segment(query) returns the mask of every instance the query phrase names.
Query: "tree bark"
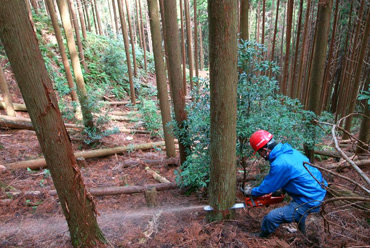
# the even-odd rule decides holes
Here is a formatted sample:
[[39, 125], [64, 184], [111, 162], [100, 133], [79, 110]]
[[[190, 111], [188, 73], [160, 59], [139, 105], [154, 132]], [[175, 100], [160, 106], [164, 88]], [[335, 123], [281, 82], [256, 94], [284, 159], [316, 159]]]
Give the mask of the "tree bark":
[[189, 69], [189, 77], [190, 89], [192, 90], [194, 85], [193, 84], [193, 69], [194, 71], [193, 64], [193, 59], [192, 40], [191, 22], [190, 18], [189, 1], [190, 0], [184, 0], [185, 18], [186, 22], [187, 42], [187, 50]]
[[260, 43], [260, 38], [259, 40], [260, 34], [260, 11], [261, 13], [260, 8], [261, 1], [258, 1], [257, 7], [257, 11], [256, 16], [257, 14], [256, 23], [256, 30], [257, 28], [256, 39], [257, 43]]
[[[194, 13], [194, 53], [195, 71], [195, 75], [198, 79], [199, 75], [199, 71], [198, 54], [198, 35], [197, 12], [197, 1], [195, 0], [193, 1]], [[197, 79], [196, 85], [198, 86], [198, 81]]]
[[46, 0], [47, 7], [48, 7], [52, 23], [54, 29], [55, 37], [56, 37], [60, 53], [65, 71], [66, 76], [70, 91], [71, 98], [73, 102], [78, 102], [78, 97], [76, 92], [74, 88], [75, 88], [69, 62], [66, 53], [62, 35], [58, 22], [57, 15], [56, 17], [54, 2], [51, 0]]
[[264, 44], [265, 36], [265, 11], [266, 7], [265, 6], [266, 4], [266, 0], [263, 0], [263, 9], [262, 13], [263, 11], [262, 16], [262, 35], [261, 44]]
[[135, 91], [133, 81], [132, 69], [130, 57], [129, 44], [128, 38], [127, 29], [125, 18], [123, 10], [123, 4], [122, 0], [117, 0], [117, 4], [118, 6], [121, 23], [122, 33], [124, 42], [126, 57], [126, 61], [128, 70], [129, 78], [130, 89], [131, 101], [132, 105], [135, 105], [136, 103]]
[[288, 0], [287, 13], [287, 19], [286, 38], [286, 47], [284, 61], [284, 65], [283, 76], [281, 86], [281, 91], [283, 95], [287, 95], [288, 75], [289, 66], [290, 46], [291, 40], [292, 22], [292, 18], [293, 10], [294, 0]]
[[114, 22], [116, 34], [115, 35], [117, 38], [119, 28], [118, 24], [117, 13], [116, 9], [116, 5], [115, 1], [117, 0], [112, 0], [113, 10]]
[[136, 13], [138, 26], [138, 30], [140, 43], [140, 47], [143, 49], [144, 49], [143, 40], [142, 34], [141, 29], [142, 31], [141, 26], [140, 18], [139, 9], [138, 0], [135, 0], [136, 8]]
[[236, 107], [237, 69], [237, 1], [231, 0], [216, 0], [208, 2], [209, 23], [210, 59], [210, 96], [211, 101], [210, 105], [211, 113], [210, 155], [211, 159], [210, 168], [210, 183], [209, 188], [210, 204], [215, 210], [207, 213], [208, 220], [218, 220], [232, 218], [236, 213], [229, 208], [235, 203], [236, 167]]
[[103, 35], [102, 27], [100, 17], [98, 8], [97, 4], [97, 0], [94, 0], [95, 13], [98, 29], [99, 35]]
[[152, 170], [148, 167], [145, 168], [145, 169], [147, 173], [153, 176], [153, 178], [161, 183], [170, 183], [170, 181], [164, 177], [160, 175], [154, 171]]
[[89, 128], [93, 128], [93, 118], [90, 110], [88, 107], [88, 99], [83, 76], [79, 60], [77, 53], [74, 39], [72, 29], [68, 12], [68, 8], [67, 4], [65, 0], [57, 0], [57, 2], [61, 17], [67, 40], [67, 44], [68, 46], [75, 77], [76, 80], [77, 90], [82, 112], [84, 125]]
[[[360, 85], [361, 74], [365, 56], [370, 33], [370, 13], [367, 14], [366, 22], [366, 26], [364, 32], [364, 33], [361, 44], [359, 55], [357, 66], [355, 71], [355, 75], [354, 80], [352, 86], [352, 90], [349, 101], [349, 105], [348, 109], [347, 114], [354, 112]], [[346, 117], [345, 126], [345, 131], [350, 132], [352, 121], [352, 115], [350, 115], [347, 119]], [[343, 134], [343, 139], [348, 139], [349, 135], [346, 133]], [[360, 23], [357, 25], [360, 26]]]
[[185, 95], [187, 94], [186, 81], [186, 55], [185, 42], [184, 25], [183, 6], [183, 2], [184, 1], [180, 0], [180, 13], [181, 31], [181, 44], [182, 62], [183, 80], [183, 87], [185, 91]]
[[39, 14], [37, 0], [31, 0], [31, 3], [34, 10], [36, 14]]
[[249, 31], [248, 27], [249, 19], [249, 0], [241, 0], [241, 4], [240, 23], [240, 38], [245, 41], [248, 40], [249, 40]]
[[162, 45], [162, 41], [161, 37], [159, 17], [158, 2], [157, 0], [148, 0], [148, 4], [151, 30], [154, 56], [156, 72], [156, 80], [157, 86], [158, 96], [161, 112], [162, 122], [166, 147], [166, 155], [169, 157], [175, 157], [176, 155], [175, 147], [174, 142], [174, 138], [172, 134], [171, 129], [168, 124], [171, 120], [170, 106], [169, 102], [166, 77], [165, 71], [165, 67], [163, 59]]
[[86, 29], [84, 18], [84, 17], [82, 9], [81, 0], [76, 0], [77, 4], [78, 14], [79, 12], [79, 17], [81, 25], [81, 29], [82, 31], [83, 37], [86, 41], [87, 38]]
[[45, 62], [43, 61], [32, 22], [28, 18], [25, 1], [6, 0], [8, 1], [2, 1], [2, 7], [0, 10], [0, 22], [3, 28], [0, 31], [0, 36], [11, 64], [20, 89], [29, 111], [33, 124], [36, 128], [36, 134], [44, 154], [65, 216], [68, 224], [72, 245], [76, 247], [91, 247], [95, 245], [101, 245], [106, 242], [104, 236], [98, 225], [96, 218], [96, 208], [93, 197], [86, 191], [79, 168], [77, 166], [68, 134], [62, 120], [56, 97], [53, 90], [52, 83], [45, 66]]
[[0, 91], [2, 94], [4, 101], [4, 107], [8, 116], [10, 116], [15, 117], [16, 115], [11, 97], [7, 83], [5, 77], [2, 67], [0, 65]]
[[136, 77], [138, 72], [136, 58], [135, 44], [134, 39], [133, 31], [131, 25], [131, 20], [129, 7], [128, 2], [128, 0], [125, 0], [127, 16], [128, 20], [128, 25], [130, 34], [130, 38], [132, 51], [133, 60], [134, 70], [134, 76]]
[[[368, 144], [370, 139], [370, 108], [367, 100], [363, 100], [364, 110], [364, 115], [362, 118], [362, 119], [359, 136], [359, 140], [363, 142], [364, 144]], [[363, 145], [360, 143], [361, 144], [357, 144], [356, 154], [357, 153], [366, 153], [368, 150], [368, 145], [367, 147]]]
[[[271, 57], [271, 61], [274, 61], [275, 46], [276, 40], [277, 30], [277, 26], [279, 14], [280, 0], [278, 0], [277, 3], [276, 11], [275, 22], [274, 32], [273, 36], [272, 45]], [[269, 74], [270, 78], [272, 74], [272, 71], [270, 68]], [[307, 0], [309, 1], [311, 0]]]
[[140, 17], [140, 25], [141, 29], [138, 31], [141, 32], [142, 37], [143, 41], [143, 45], [144, 59], [144, 67], [146, 73], [147, 71], [147, 61], [146, 50], [147, 52], [146, 43], [144, 28], [144, 25], [142, 19], [143, 21], [142, 14], [141, 5], [141, 1], [139, 0], [137, 0], [138, 2]]
[[202, 71], [204, 67], [204, 55], [203, 46], [203, 42], [202, 27], [200, 23], [199, 28], [199, 33], [200, 49], [200, 70]]
[[82, 2], [83, 7], [86, 17], [88, 31], [91, 32], [92, 29], [91, 28], [90, 20], [88, 10], [88, 3], [85, 1]]
[[[169, 72], [170, 77], [171, 91], [174, 108], [175, 115], [175, 119], [179, 127], [182, 128], [184, 120], [186, 120], [187, 116], [185, 109], [185, 90], [182, 83], [181, 62], [181, 57], [179, 39], [179, 31], [177, 21], [177, 9], [175, 1], [164, 1], [165, 27], [166, 25], [166, 37], [168, 48], [169, 62], [168, 67], [169, 65], [170, 74]], [[187, 138], [182, 136], [179, 141], [180, 160], [182, 165], [186, 159], [186, 149], [184, 141]]]

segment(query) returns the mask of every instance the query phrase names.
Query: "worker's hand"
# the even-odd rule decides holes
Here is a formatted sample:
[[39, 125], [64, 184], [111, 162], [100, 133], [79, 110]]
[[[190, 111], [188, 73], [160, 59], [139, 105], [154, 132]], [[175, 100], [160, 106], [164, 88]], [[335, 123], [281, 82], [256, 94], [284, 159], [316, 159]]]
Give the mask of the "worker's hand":
[[253, 187], [247, 185], [245, 186], [240, 188], [240, 191], [243, 192], [244, 196], [250, 196], [252, 192]]

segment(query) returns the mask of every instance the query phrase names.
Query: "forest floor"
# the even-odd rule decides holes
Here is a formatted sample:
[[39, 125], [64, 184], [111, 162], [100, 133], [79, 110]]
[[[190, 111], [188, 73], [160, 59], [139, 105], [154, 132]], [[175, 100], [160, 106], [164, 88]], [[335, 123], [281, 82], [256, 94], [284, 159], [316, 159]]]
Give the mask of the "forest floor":
[[[262, 219], [273, 208], [287, 204], [287, 202], [265, 208], [255, 208], [247, 210], [237, 210], [235, 220], [208, 223], [203, 207], [209, 203], [202, 193], [187, 194], [183, 189], [158, 191], [158, 206], [153, 208], [147, 207], [143, 193], [100, 196], [95, 197], [99, 214], [97, 218], [100, 226], [111, 247], [355, 247], [369, 247], [369, 214], [364, 211], [355, 209], [343, 204], [327, 205], [325, 218], [329, 221], [329, 228], [325, 230], [323, 217], [319, 214], [311, 214], [307, 220], [307, 237], [296, 231], [296, 224], [284, 224], [267, 239], [255, 238], [251, 234], [259, 231]], [[72, 247], [66, 222], [57, 196], [49, 193], [55, 189], [50, 175], [46, 169], [34, 170], [19, 169], [0, 171], [1, 190], [0, 195], [0, 247]], [[165, 159], [164, 150], [153, 149], [148, 151], [134, 151], [107, 157], [87, 160], [87, 166], [81, 169], [86, 188], [97, 187], [122, 186], [121, 176], [125, 175], [128, 185], [142, 185], [159, 183], [144, 171], [147, 165], [142, 163], [125, 168], [121, 166], [124, 162], [136, 160], [153, 159]], [[42, 153], [34, 131], [28, 130], [0, 130], [0, 164], [4, 164], [41, 157]], [[103, 138], [101, 144], [93, 149], [159, 141], [145, 134], [119, 133]], [[175, 182], [174, 171], [179, 167], [162, 164], [150, 167], [171, 182]], [[19, 92], [12, 76], [7, 71], [7, 76], [14, 102], [23, 103]], [[92, 149], [83, 144], [78, 134], [72, 133], [71, 138], [75, 151]], [[136, 124], [128, 122], [114, 122], [115, 126], [124, 125], [126, 129]], [[348, 169], [345, 175], [358, 180], [357, 174]], [[336, 178], [325, 175], [329, 182], [346, 183]], [[125, 107], [116, 106], [115, 110], [128, 111]], [[17, 112], [21, 115], [27, 117], [27, 113]], [[332, 159], [324, 163], [335, 163]]]

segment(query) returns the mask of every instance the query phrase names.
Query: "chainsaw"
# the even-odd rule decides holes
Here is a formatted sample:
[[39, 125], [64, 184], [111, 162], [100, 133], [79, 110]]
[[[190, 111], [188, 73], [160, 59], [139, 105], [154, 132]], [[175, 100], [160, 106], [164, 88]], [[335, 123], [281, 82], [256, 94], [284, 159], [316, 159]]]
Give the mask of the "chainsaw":
[[[283, 202], [284, 198], [284, 194], [281, 194], [271, 193], [258, 197], [251, 197], [253, 196], [248, 197], [244, 197], [244, 202], [242, 203], [237, 203], [233, 205], [230, 209], [249, 208], [266, 206], [267, 207], [270, 205], [279, 203]], [[214, 209], [210, 206], [205, 206], [204, 209], [206, 211], [213, 211]]]

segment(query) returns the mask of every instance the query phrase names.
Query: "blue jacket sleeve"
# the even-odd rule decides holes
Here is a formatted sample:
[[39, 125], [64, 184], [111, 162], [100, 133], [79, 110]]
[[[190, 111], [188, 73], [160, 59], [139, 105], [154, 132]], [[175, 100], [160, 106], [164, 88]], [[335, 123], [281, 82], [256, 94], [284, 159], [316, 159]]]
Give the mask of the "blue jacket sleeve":
[[277, 166], [273, 164], [271, 164], [270, 172], [269, 173], [264, 179], [260, 186], [253, 188], [252, 192], [252, 196], [260, 196], [274, 192], [282, 188], [289, 180], [289, 172], [288, 170], [284, 170], [285, 166]]

